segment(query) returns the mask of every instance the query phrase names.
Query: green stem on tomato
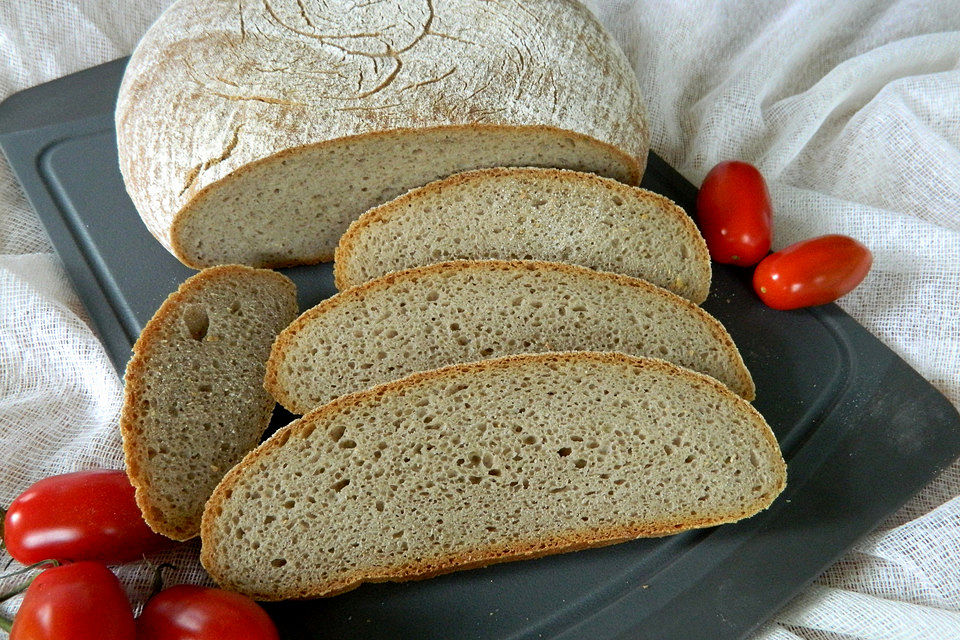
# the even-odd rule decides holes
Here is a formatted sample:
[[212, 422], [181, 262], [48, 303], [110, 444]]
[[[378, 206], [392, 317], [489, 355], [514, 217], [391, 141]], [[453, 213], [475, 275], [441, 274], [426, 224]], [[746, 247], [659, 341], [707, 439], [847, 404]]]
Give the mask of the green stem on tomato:
[[12, 630], [13, 622], [12, 620], [2, 616], [0, 616], [0, 629], [9, 633]]
[[6, 574], [0, 575], [0, 580], [6, 579], [38, 569], [45, 568], [47, 564], [52, 568], [60, 566], [60, 562], [54, 559], [50, 559], [35, 563], [18, 570]]
[[[25, 591], [37, 576], [31, 576], [27, 581], [7, 592], [0, 595], [0, 604]], [[49, 564], [55, 567], [61, 564], [55, 560], [45, 560], [9, 574], [0, 577], [0, 579], [5, 579], [11, 577], [37, 569]]]

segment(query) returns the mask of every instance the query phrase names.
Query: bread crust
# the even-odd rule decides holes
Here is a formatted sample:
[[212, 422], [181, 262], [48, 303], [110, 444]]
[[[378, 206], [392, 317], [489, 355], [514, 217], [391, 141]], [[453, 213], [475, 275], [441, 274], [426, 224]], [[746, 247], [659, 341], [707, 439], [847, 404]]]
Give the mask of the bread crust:
[[[128, 191], [150, 232], [169, 250], [174, 251], [174, 223], [219, 184], [238, 178], [247, 164], [280, 159], [312, 145], [354, 141], [398, 131], [426, 131], [449, 126], [501, 131], [523, 128], [573, 133], [604, 147], [639, 180], [646, 162], [650, 136], [636, 74], [613, 38], [584, 6], [568, 0], [506, 0], [495, 5], [479, 0], [412, 0], [369, 8], [344, 1], [235, 3], [218, 0], [178, 0], [167, 9], [141, 39], [128, 64], [118, 96], [116, 122], [120, 168]], [[185, 258], [177, 244], [176, 256]]]
[[[710, 266], [710, 260], [708, 248], [695, 223], [677, 204], [665, 196], [640, 187], [626, 184], [594, 174], [564, 169], [528, 167], [505, 168], [498, 167], [464, 171], [411, 190], [395, 199], [369, 210], [351, 224], [341, 238], [335, 251], [334, 264], [335, 284], [340, 291], [351, 286], [346, 272], [356, 246], [363, 241], [363, 233], [374, 225], [390, 221], [393, 216], [403, 212], [407, 206], [415, 206], [419, 199], [434, 196], [444, 190], [494, 178], [531, 177], [545, 181], [595, 184], [611, 190], [637, 197], [642, 200], [654, 203], [667, 215], [672, 215], [685, 229], [690, 239], [689, 247], [693, 253], [689, 260]], [[709, 295], [710, 273], [708, 269], [706, 281], [692, 297], [694, 302], [701, 303]]]
[[[181, 306], [194, 293], [203, 289], [209, 281], [233, 275], [245, 277], [265, 277], [274, 279], [290, 292], [291, 296], [296, 300], [296, 287], [290, 279], [283, 275], [275, 272], [238, 265], [223, 265], [206, 269], [184, 281], [177, 290], [168, 296], [144, 328], [133, 347], [133, 354], [126, 368], [124, 379], [124, 398], [119, 423], [122, 439], [126, 472], [135, 490], [135, 498], [146, 522], [153, 531], [176, 540], [186, 540], [197, 536], [197, 531], [174, 526], [168, 522], [163, 513], [151, 499], [150, 484], [142, 469], [144, 459], [137, 453], [140, 449], [141, 439], [137, 426], [140, 416], [137, 409], [141, 405], [144, 393], [144, 374], [150, 365], [150, 360], [156, 348], [162, 348], [161, 333], [171, 318], [177, 315]], [[269, 396], [258, 409], [257, 416], [262, 425], [260, 434], [267, 428], [275, 403]]]
[[482, 271], [545, 270], [643, 290], [669, 299], [689, 312], [703, 318], [715, 340], [736, 364], [737, 388], [733, 390], [746, 400], [751, 401], [755, 398], [755, 387], [752, 377], [732, 339], [720, 322], [689, 300], [646, 281], [621, 274], [597, 271], [578, 265], [541, 261], [511, 260], [458, 260], [438, 263], [391, 273], [348, 289], [322, 301], [314, 307], [304, 312], [279, 335], [272, 348], [268, 362], [264, 385], [268, 392], [282, 405], [292, 411], [305, 412], [313, 408], [298, 405], [296, 399], [287, 394], [278, 380], [278, 371], [285, 352], [289, 347], [297, 333], [313, 319], [337, 307], [358, 301], [371, 292], [384, 290], [399, 283], [413, 281], [443, 272]]
[[448, 554], [421, 562], [394, 566], [379, 572], [359, 572], [350, 579], [311, 586], [299, 591], [249, 592], [230, 582], [221, 571], [215, 551], [217, 543], [214, 521], [222, 504], [236, 487], [246, 470], [276, 449], [283, 447], [290, 437], [344, 408], [354, 408], [376, 402], [384, 396], [431, 380], [455, 378], [477, 372], [509, 369], [530, 364], [546, 365], [576, 360], [601, 362], [638, 368], [657, 369], [686, 378], [695, 385], [712, 388], [726, 399], [739, 405], [761, 428], [762, 436], [773, 450], [779, 452], [779, 444], [760, 413], [751, 405], [715, 379], [656, 358], [639, 358], [616, 352], [595, 352], [579, 351], [513, 355], [496, 359], [455, 365], [418, 373], [362, 391], [340, 397], [314, 410], [278, 431], [226, 474], [207, 502], [201, 526], [201, 562], [213, 579], [225, 587], [244, 592], [258, 600], [271, 601], [332, 596], [352, 590], [365, 582], [403, 581], [428, 578], [454, 571], [608, 545], [643, 537], [657, 537], [696, 528], [709, 527], [736, 521], [767, 508], [786, 486], [786, 465], [781, 456], [779, 460], [779, 482], [773, 490], [760, 496], [744, 511], [717, 518], [689, 518], [679, 522], [663, 522], [650, 525], [605, 527], [478, 549], [470, 553]]

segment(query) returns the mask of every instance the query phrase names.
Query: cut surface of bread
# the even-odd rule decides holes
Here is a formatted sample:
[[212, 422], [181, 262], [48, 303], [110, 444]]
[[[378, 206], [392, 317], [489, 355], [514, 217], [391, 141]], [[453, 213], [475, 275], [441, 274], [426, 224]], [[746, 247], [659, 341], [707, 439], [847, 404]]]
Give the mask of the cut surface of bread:
[[696, 226], [681, 208], [661, 195], [590, 174], [552, 169], [523, 168], [511, 169], [496, 168], [461, 173], [424, 186], [369, 211], [352, 224], [338, 245], [334, 272], [338, 288], [342, 290], [394, 271], [452, 259], [532, 259], [571, 263], [642, 278], [700, 304], [707, 296], [712, 275], [707, 247]]
[[266, 363], [274, 337], [298, 314], [295, 284], [279, 273], [232, 265], [208, 269], [186, 280], [175, 293], [171, 294], [141, 332], [126, 372], [124, 403], [120, 421], [127, 473], [136, 491], [136, 500], [150, 528], [173, 539], [184, 540], [198, 535], [204, 503], [224, 474], [261, 440], [275, 403], [262, 386]]
[[264, 386], [288, 410], [302, 414], [337, 397], [413, 373], [449, 365], [523, 353], [582, 350], [624, 352], [632, 355], [657, 357], [711, 375], [750, 401], [754, 396], [754, 383], [731, 337], [717, 320], [689, 301], [644, 281], [567, 264], [526, 261], [456, 261], [396, 272], [341, 293], [308, 310], [280, 334], [271, 353]]
[[283, 428], [228, 473], [207, 504], [202, 525], [202, 563], [219, 585], [264, 600], [334, 595], [370, 581], [401, 581], [510, 560], [523, 559], [736, 521], [768, 507], [785, 486], [786, 469], [775, 438], [759, 412], [714, 379], [662, 361], [609, 353], [576, 352], [512, 356], [425, 372], [335, 400]]
[[272, 267], [331, 260], [340, 234], [364, 211], [414, 187], [458, 171], [485, 166], [555, 166], [590, 171], [638, 184], [645, 167], [650, 140], [636, 74], [616, 42], [585, 7], [569, 0], [405, 0], [359, 4], [350, 0], [272, 0], [268, 2], [226, 2], [222, 0], [178, 0], [146, 32], [127, 65], [117, 101], [116, 124], [120, 168], [128, 192], [150, 232], [184, 263], [197, 268], [230, 262]]
[[282, 266], [333, 260], [336, 245], [349, 224], [370, 208], [424, 184], [461, 170], [487, 166], [529, 164], [590, 170], [625, 181], [636, 181], [632, 170], [603, 145], [573, 133], [538, 127], [522, 128], [446, 127], [429, 130], [404, 130], [297, 148], [245, 167], [198, 195], [171, 225], [171, 245], [178, 256], [190, 266], [199, 267], [231, 261], [258, 266]]

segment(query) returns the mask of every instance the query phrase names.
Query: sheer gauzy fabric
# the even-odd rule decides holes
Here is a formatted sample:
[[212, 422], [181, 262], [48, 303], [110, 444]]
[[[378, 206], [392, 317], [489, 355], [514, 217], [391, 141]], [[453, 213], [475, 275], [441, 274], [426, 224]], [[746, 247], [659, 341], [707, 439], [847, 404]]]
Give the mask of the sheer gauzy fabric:
[[[775, 207], [775, 248], [824, 233], [846, 233], [874, 250], [875, 266], [864, 283], [840, 305], [960, 406], [960, 6], [955, 2], [736, 2], [595, 0], [588, 5], [612, 31], [636, 70], [647, 102], [653, 149], [697, 185], [719, 160], [737, 158], [755, 163], [768, 178]], [[0, 504], [6, 505], [29, 484], [49, 474], [94, 467], [121, 467], [122, 459], [117, 423], [122, 387], [37, 220], [4, 161], [0, 160]], [[868, 536], [756, 634], [764, 640], [960, 638], [960, 465], [954, 465], [878, 530]], [[0, 3], [0, 96], [128, 54], [167, 1], [122, 2], [118, 0], [13, 0]], [[209, 582], [196, 560], [197, 544], [162, 557], [179, 568], [167, 575], [171, 582]], [[144, 564], [116, 569], [135, 603], [148, 592], [152, 572]], [[19, 602], [14, 599], [3, 611], [9, 615]]]

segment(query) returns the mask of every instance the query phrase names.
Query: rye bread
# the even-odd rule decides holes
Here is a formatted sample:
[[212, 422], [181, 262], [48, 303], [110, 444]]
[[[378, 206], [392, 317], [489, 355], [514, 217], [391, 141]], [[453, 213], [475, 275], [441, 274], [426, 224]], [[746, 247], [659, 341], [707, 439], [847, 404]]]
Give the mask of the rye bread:
[[335, 283], [342, 290], [395, 271], [453, 259], [530, 259], [572, 263], [596, 269], [642, 278], [700, 304], [709, 294], [711, 267], [707, 247], [695, 224], [681, 207], [659, 194], [587, 173], [537, 168], [502, 169], [496, 168], [462, 173], [428, 184], [369, 211], [352, 224], [340, 240], [335, 261]]
[[336, 295], [304, 313], [278, 336], [267, 367], [266, 388], [287, 410], [302, 414], [339, 396], [413, 373], [454, 364], [523, 353], [577, 350], [625, 352], [632, 355], [658, 357], [713, 376], [750, 401], [754, 396], [754, 383], [731, 337], [717, 320], [686, 299], [641, 280], [567, 264], [526, 261], [456, 261], [396, 272]]
[[276, 0], [269, 2], [228, 2], [221, 0], [180, 0], [170, 5], [144, 35], [127, 64], [117, 101], [116, 122], [119, 164], [126, 189], [150, 232], [181, 261], [195, 268], [227, 263], [274, 267], [331, 260], [340, 234], [365, 210], [428, 182], [465, 169], [495, 166], [556, 166], [598, 173], [635, 184], [644, 173], [650, 137], [636, 74], [616, 42], [584, 5], [566, 0], [441, 0], [357, 3], [350, 0]]
[[736, 521], [766, 508], [784, 488], [786, 470], [776, 439], [759, 412], [712, 378], [654, 359], [642, 359], [614, 353], [575, 352], [514, 356], [425, 372], [335, 400], [281, 429], [226, 475], [209, 500], [203, 517], [201, 561], [219, 585], [264, 601], [334, 595], [368, 582], [410, 580], [497, 562], [530, 558]]
[[272, 414], [274, 401], [262, 387], [267, 357], [275, 337], [297, 314], [296, 288], [288, 278], [275, 272], [233, 265], [209, 268], [186, 280], [162, 305], [142, 331], [126, 371], [124, 401], [120, 422], [127, 472], [136, 491], [136, 500], [150, 528], [173, 539], [184, 540], [198, 535], [203, 505], [222, 476], [259, 442]]

